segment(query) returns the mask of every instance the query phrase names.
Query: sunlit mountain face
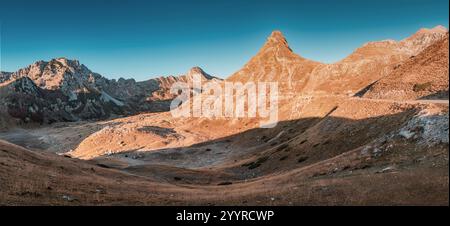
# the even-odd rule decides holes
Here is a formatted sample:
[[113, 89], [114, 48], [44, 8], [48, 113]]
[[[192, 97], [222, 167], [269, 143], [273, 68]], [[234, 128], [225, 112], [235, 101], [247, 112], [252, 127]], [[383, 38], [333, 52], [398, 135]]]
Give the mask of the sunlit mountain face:
[[[1, 3], [0, 13], [2, 21], [0, 95], [0, 205], [225, 205], [229, 206], [376, 205], [448, 205], [449, 99], [448, 1], [432, 1], [426, 4], [413, 3], [400, 11], [400, 2], [378, 1], [367, 8], [367, 3], [324, 1], [320, 4], [300, 1], [287, 1], [282, 4], [269, 1], [247, 1], [243, 3], [218, 1], [214, 4], [202, 1], [160, 3], [126, 2], [75, 4], [63, 14], [59, 9], [69, 4], [46, 1], [34, 6], [20, 2]], [[21, 18], [7, 19], [20, 12]]]

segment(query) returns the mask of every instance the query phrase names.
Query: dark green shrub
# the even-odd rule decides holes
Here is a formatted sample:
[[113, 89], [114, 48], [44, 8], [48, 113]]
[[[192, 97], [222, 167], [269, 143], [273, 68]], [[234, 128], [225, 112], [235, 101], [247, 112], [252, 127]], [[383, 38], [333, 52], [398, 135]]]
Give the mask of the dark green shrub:
[[413, 86], [413, 90], [416, 92], [424, 91], [431, 87], [431, 82], [427, 82], [427, 83], [420, 84], [416, 84]]

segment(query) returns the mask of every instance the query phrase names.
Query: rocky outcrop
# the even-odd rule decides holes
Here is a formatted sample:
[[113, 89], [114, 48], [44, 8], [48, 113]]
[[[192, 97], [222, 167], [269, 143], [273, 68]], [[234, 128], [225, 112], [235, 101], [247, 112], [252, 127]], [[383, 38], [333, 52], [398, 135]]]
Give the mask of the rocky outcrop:
[[312, 70], [321, 64], [304, 58], [296, 54], [292, 51], [283, 35], [280, 31], [275, 31], [268, 37], [266, 42], [260, 50], [242, 69], [230, 76], [227, 81], [240, 82], [244, 83], [250, 81], [259, 82], [257, 81], [275, 82], [273, 81], [279, 82], [279, 89], [285, 92], [301, 90], [304, 85], [307, 81]]

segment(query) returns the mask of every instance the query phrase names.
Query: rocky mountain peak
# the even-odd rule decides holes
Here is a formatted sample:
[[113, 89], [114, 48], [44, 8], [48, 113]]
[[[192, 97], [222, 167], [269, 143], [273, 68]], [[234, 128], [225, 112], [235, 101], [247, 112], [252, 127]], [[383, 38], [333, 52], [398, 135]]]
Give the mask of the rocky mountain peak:
[[188, 79], [188, 80], [192, 79], [194, 75], [199, 75], [204, 79], [210, 80], [214, 78], [214, 77], [205, 72], [203, 69], [197, 66], [196, 66], [192, 68], [191, 68], [186, 75]]
[[416, 34], [423, 34], [438, 33], [442, 33], [444, 34], [448, 32], [448, 29], [445, 27], [441, 25], [439, 25], [435, 27], [430, 29], [428, 28], [422, 28], [417, 31]]
[[274, 30], [268, 38], [268, 41], [277, 42], [281, 42], [286, 43], [286, 40], [284, 36], [281, 31], [277, 30]]
[[448, 31], [445, 27], [441, 26], [437, 26], [431, 29], [425, 28], [419, 29], [416, 33], [400, 41], [392, 40], [391, 39], [387, 40], [371, 42], [366, 43], [361, 47], [355, 50], [352, 54], [345, 58], [342, 62], [354, 62], [359, 60], [368, 59], [380, 59], [395, 56], [400, 58], [414, 56], [418, 54], [426, 48], [432, 44], [444, 38]]
[[272, 48], [272, 47], [279, 48], [286, 48], [290, 50], [291, 52], [291, 50], [286, 39], [282, 33], [281, 31], [276, 30], [271, 33], [271, 34], [267, 39], [266, 43], [264, 44], [263, 49]]
[[293, 52], [284, 36], [281, 32], [276, 30], [272, 32], [263, 46], [255, 56], [251, 58], [244, 67], [229, 77], [227, 80], [232, 81], [246, 82], [251, 81], [276, 81], [280, 83], [280, 89], [288, 90], [292, 90], [304, 83], [303, 80], [319, 63], [306, 59]]

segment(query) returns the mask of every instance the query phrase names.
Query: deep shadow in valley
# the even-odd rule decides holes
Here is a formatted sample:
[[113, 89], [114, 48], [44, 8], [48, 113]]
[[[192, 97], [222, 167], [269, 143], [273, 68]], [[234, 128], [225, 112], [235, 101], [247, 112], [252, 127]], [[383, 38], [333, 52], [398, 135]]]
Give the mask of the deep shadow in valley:
[[256, 128], [237, 134], [185, 147], [144, 151], [138, 151], [134, 150], [113, 155], [99, 157], [91, 161], [101, 165], [119, 169], [130, 173], [153, 178], [170, 183], [181, 184], [225, 184], [248, 180], [266, 176], [280, 174], [296, 169], [308, 167], [335, 157], [368, 144], [390, 132], [401, 128], [418, 110], [410, 109], [400, 113], [355, 120], [340, 117], [328, 116], [321, 118], [308, 118], [279, 122], [275, 128], [271, 129]]
[[[400, 128], [417, 112], [413, 108], [400, 113], [355, 120], [337, 117], [311, 118], [280, 122], [276, 129], [252, 129], [242, 133], [182, 148], [154, 150], [146, 153], [133, 151], [86, 161], [20, 150], [12, 150], [3, 144], [0, 153], [0, 171], [4, 171], [1, 198], [3, 204], [40, 203], [74, 205], [103, 204], [118, 205], [174, 205], [178, 204], [219, 205], [287, 205], [398, 204], [448, 204], [448, 165], [448, 146], [420, 147], [415, 143], [394, 135], [393, 140], [382, 140], [383, 135]], [[139, 164], [120, 168], [113, 163], [131, 158]], [[361, 147], [378, 141], [383, 152], [378, 152], [376, 148], [366, 149]], [[390, 151], [383, 149], [392, 144]]]

